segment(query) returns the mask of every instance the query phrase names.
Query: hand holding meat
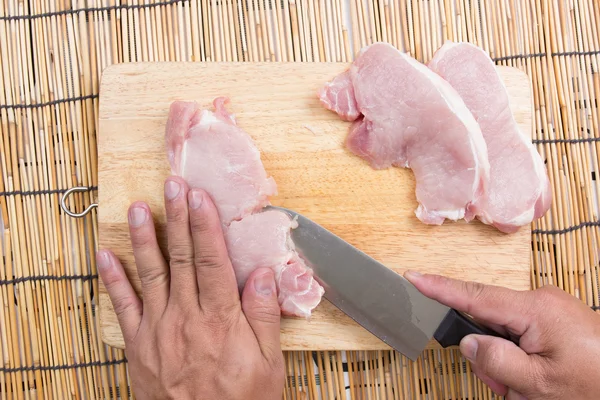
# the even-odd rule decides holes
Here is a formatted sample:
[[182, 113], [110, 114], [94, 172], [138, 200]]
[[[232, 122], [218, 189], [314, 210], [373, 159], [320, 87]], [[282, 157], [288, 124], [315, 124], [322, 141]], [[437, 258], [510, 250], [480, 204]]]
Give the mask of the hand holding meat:
[[600, 392], [600, 316], [574, 297], [555, 287], [549, 286], [533, 291], [521, 292], [499, 287], [455, 280], [433, 275], [423, 275], [407, 272], [404, 276], [427, 296], [456, 309], [467, 313], [498, 332], [520, 337], [520, 346], [498, 337], [474, 335], [465, 336], [460, 345], [461, 353], [471, 361], [474, 372], [495, 392], [509, 400], [522, 399], [535, 400], [572, 399], [597, 399]]
[[143, 203], [134, 203], [129, 209], [129, 224], [132, 245], [143, 294], [143, 301], [136, 295], [119, 261], [110, 251], [103, 250], [98, 253], [99, 272], [110, 296], [124, 336], [133, 390], [137, 398], [144, 399], [281, 399], [284, 380], [284, 367], [280, 341], [280, 313], [273, 271], [267, 268], [259, 268], [250, 275], [240, 299], [234, 271], [228, 256], [217, 211], [210, 197], [202, 190], [190, 190], [182, 178], [170, 177], [165, 185], [169, 264], [163, 257], [158, 245], [149, 207]]

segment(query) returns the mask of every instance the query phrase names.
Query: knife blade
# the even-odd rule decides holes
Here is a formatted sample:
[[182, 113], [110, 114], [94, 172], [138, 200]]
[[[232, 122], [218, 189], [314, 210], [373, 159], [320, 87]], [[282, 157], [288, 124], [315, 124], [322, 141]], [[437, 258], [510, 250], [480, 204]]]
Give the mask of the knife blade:
[[298, 226], [290, 232], [296, 249], [300, 255], [314, 271], [315, 278], [325, 289], [324, 297], [356, 322], [388, 345], [411, 359], [416, 360], [431, 339], [435, 338], [442, 347], [458, 345], [463, 337], [472, 333], [498, 336], [517, 343], [514, 338], [505, 337], [494, 331], [477, 323], [466, 315], [425, 296], [405, 278], [323, 227], [299, 213], [282, 207], [268, 206], [268, 208], [282, 211], [297, 221]]

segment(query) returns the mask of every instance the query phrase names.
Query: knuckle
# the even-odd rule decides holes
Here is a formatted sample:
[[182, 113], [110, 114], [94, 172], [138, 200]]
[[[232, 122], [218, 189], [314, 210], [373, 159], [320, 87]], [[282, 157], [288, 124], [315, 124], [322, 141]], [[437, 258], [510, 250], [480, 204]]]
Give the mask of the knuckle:
[[171, 267], [189, 266], [192, 262], [193, 257], [190, 250], [187, 246], [179, 244], [169, 244], [169, 252], [170, 260], [169, 260]]
[[201, 215], [199, 215], [192, 213], [190, 220], [190, 228], [193, 234], [205, 234], [210, 233], [216, 230], [215, 224], [210, 224], [208, 220]]
[[209, 218], [202, 216], [198, 216], [192, 214], [190, 220], [190, 229], [193, 236], [197, 237], [201, 237], [203, 241], [208, 241], [214, 244], [219, 239], [223, 237], [223, 232], [220, 223], [219, 219]]
[[223, 257], [215, 251], [202, 251], [196, 253], [194, 257], [194, 262], [197, 268], [211, 269], [223, 269], [226, 267], [228, 260]]
[[280, 319], [280, 315], [279, 308], [275, 309], [275, 308], [269, 305], [264, 304], [261, 304], [250, 307], [246, 307], [245, 312], [249, 314], [250, 317], [256, 320], [266, 323], [273, 324], [277, 323]]
[[123, 281], [123, 277], [113, 269], [109, 269], [111, 270], [105, 271], [102, 275], [102, 280], [104, 285], [109, 293], [115, 290]]
[[562, 301], [565, 293], [559, 288], [555, 286], [551, 285], [546, 285], [531, 293], [535, 304], [537, 305], [536, 311], [540, 308], [548, 309], [550, 305]]
[[438, 286], [447, 287], [451, 285], [451, 282], [447, 277], [439, 275], [432, 275], [428, 277], [431, 281], [433, 285]]
[[168, 278], [168, 274], [164, 272], [160, 271], [156, 271], [156, 269], [145, 269], [140, 275], [140, 280], [142, 281], [143, 285], [149, 288], [157, 287], [161, 286], [167, 282]]
[[482, 283], [476, 282], [466, 282], [464, 283], [465, 287], [465, 291], [469, 296], [470, 297], [474, 299], [479, 299], [483, 297], [485, 291], [485, 287]]
[[119, 296], [114, 298], [113, 302], [113, 306], [115, 313], [119, 316], [127, 314], [128, 312], [136, 307], [137, 303], [136, 299], [131, 296]]
[[145, 229], [141, 228], [136, 230], [131, 236], [131, 242], [133, 247], [140, 249], [152, 247], [155, 243], [153, 235], [149, 231]]
[[461, 282], [462, 287], [462, 291], [466, 294], [467, 298], [470, 300], [468, 308], [466, 311], [469, 315], [472, 312], [471, 305], [480, 303], [486, 294], [486, 286], [478, 282]]
[[204, 317], [204, 323], [216, 336], [225, 331], [229, 331], [235, 324], [239, 317], [239, 307], [235, 304], [221, 304], [217, 306], [206, 306], [201, 309]]
[[190, 217], [190, 228], [193, 234], [198, 236], [215, 237], [222, 236], [223, 231], [220, 219], [218, 218], [218, 214], [211, 212], [209, 212], [203, 208], [204, 211], [200, 212], [191, 212]]
[[563, 293], [563, 291], [559, 288], [553, 285], [547, 285], [543, 286], [537, 290], [538, 295], [542, 297], [542, 299], [549, 300], [561, 297]]
[[175, 200], [167, 209], [167, 222], [178, 222], [187, 221], [188, 217], [187, 208], [185, 207], [185, 203]]

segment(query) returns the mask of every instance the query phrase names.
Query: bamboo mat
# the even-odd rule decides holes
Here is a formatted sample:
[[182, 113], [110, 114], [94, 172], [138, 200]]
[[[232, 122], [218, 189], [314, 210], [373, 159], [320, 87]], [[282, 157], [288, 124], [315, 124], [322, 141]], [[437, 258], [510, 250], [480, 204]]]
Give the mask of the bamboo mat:
[[[599, 243], [598, 198], [600, 191], [598, 180], [600, 64], [600, 3], [594, 0], [287, 0], [168, 0], [3, 0], [0, 9], [0, 132], [0, 221], [2, 265], [0, 269], [0, 398], [118, 398], [130, 395], [124, 352], [104, 346], [99, 339], [94, 296], [99, 290], [94, 254], [96, 248], [97, 221], [95, 212], [82, 219], [71, 219], [60, 210], [60, 195], [75, 185], [88, 188], [70, 201], [70, 209], [81, 211], [95, 200], [97, 179], [96, 146], [99, 75], [103, 68], [114, 63], [145, 61], [351, 61], [358, 48], [376, 41], [387, 41], [425, 62], [446, 39], [471, 41], [488, 50], [497, 64], [515, 66], [527, 72], [532, 79], [535, 104], [534, 143], [544, 157], [554, 191], [552, 209], [532, 226], [532, 288], [554, 283], [597, 310], [599, 306], [598, 285]], [[471, 373], [470, 367], [455, 349], [427, 352], [415, 363], [394, 352], [286, 352], [287, 378], [284, 399], [491, 399], [495, 396]]]

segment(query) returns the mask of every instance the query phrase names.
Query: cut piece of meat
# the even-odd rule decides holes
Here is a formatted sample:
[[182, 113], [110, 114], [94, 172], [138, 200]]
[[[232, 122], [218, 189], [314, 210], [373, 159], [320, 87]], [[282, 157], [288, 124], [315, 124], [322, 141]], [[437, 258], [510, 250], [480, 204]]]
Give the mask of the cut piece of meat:
[[345, 143], [352, 152], [368, 161], [372, 168], [379, 169], [395, 166], [411, 168], [416, 178], [417, 218], [426, 224], [442, 224], [445, 220], [472, 219], [477, 210], [489, 178], [489, 168], [486, 145], [478, 125], [458, 94], [450, 85], [425, 66], [387, 43], [376, 43], [362, 49], [350, 69], [337, 77], [320, 91], [320, 99], [323, 106], [341, 115], [343, 119], [348, 119], [353, 102], [346, 99], [346, 94], [354, 93], [357, 109], [362, 116], [355, 119]]
[[294, 222], [286, 214], [276, 210], [268, 210], [248, 216], [239, 221], [234, 221], [230, 224], [225, 233], [226, 243], [231, 261], [236, 267], [236, 278], [241, 290], [252, 271], [258, 267], [268, 267], [278, 273], [292, 258], [294, 251], [294, 246], [291, 239], [290, 230], [294, 227]]
[[361, 114], [358, 109], [350, 76], [350, 71], [348, 70], [335, 77], [332, 82], [326, 83], [324, 87], [319, 92], [319, 96], [324, 106], [328, 109], [336, 112], [343, 119], [347, 121], [355, 121]]
[[289, 315], [303, 316], [307, 317], [311, 315], [311, 310], [318, 305], [325, 290], [314, 280], [312, 272], [296, 252], [289, 231], [297, 227], [297, 223], [286, 214], [276, 210], [268, 210], [248, 216], [241, 220], [232, 222], [225, 234], [228, 251], [235, 269], [239, 287], [242, 288], [251, 272], [258, 267], [267, 267], [273, 269], [279, 291], [279, 300], [282, 312]]
[[487, 146], [490, 166], [490, 183], [486, 191], [485, 200], [480, 208], [477, 216], [482, 222], [489, 224], [506, 233], [511, 233], [545, 214], [551, 204], [551, 188], [542, 158], [533, 145], [530, 138], [521, 132], [511, 112], [507, 90], [492, 60], [484, 50], [469, 43], [458, 43], [447, 41], [435, 54], [428, 67], [448, 81], [460, 95], [480, 126]]
[[287, 214], [274, 210], [262, 211], [269, 202], [269, 196], [277, 193], [276, 185], [273, 177], [268, 177], [260, 158], [260, 153], [247, 133], [237, 126], [234, 119], [225, 108], [228, 99], [220, 97], [214, 100], [215, 111], [202, 110], [197, 103], [176, 101], [171, 106], [166, 128], [167, 153], [173, 174], [183, 177], [191, 188], [201, 188], [209, 193], [216, 205], [223, 227], [228, 251], [235, 273], [239, 288], [243, 288], [251, 272], [260, 267], [272, 268], [275, 273], [279, 303], [283, 314], [308, 318], [315, 307], [320, 303], [324, 290], [315, 279], [312, 272], [295, 251], [289, 231], [298, 225]]
[[173, 174], [183, 177], [191, 187], [202, 188], [211, 194], [224, 224], [228, 224], [261, 209], [268, 204], [268, 197], [277, 194], [276, 183], [272, 177], [268, 177], [260, 159], [260, 153], [254, 144], [250, 136], [236, 125], [234, 120], [225, 109], [226, 99], [220, 97], [214, 101], [215, 112], [199, 109], [198, 103], [176, 101], [171, 106], [166, 132], [168, 156]]
[[279, 300], [281, 309], [284, 314], [308, 317], [313, 309], [319, 304], [324, 293], [323, 287], [317, 282], [313, 276], [312, 270], [306, 266], [305, 262], [296, 254], [281, 271], [278, 278], [278, 282], [280, 290], [279, 295]]

